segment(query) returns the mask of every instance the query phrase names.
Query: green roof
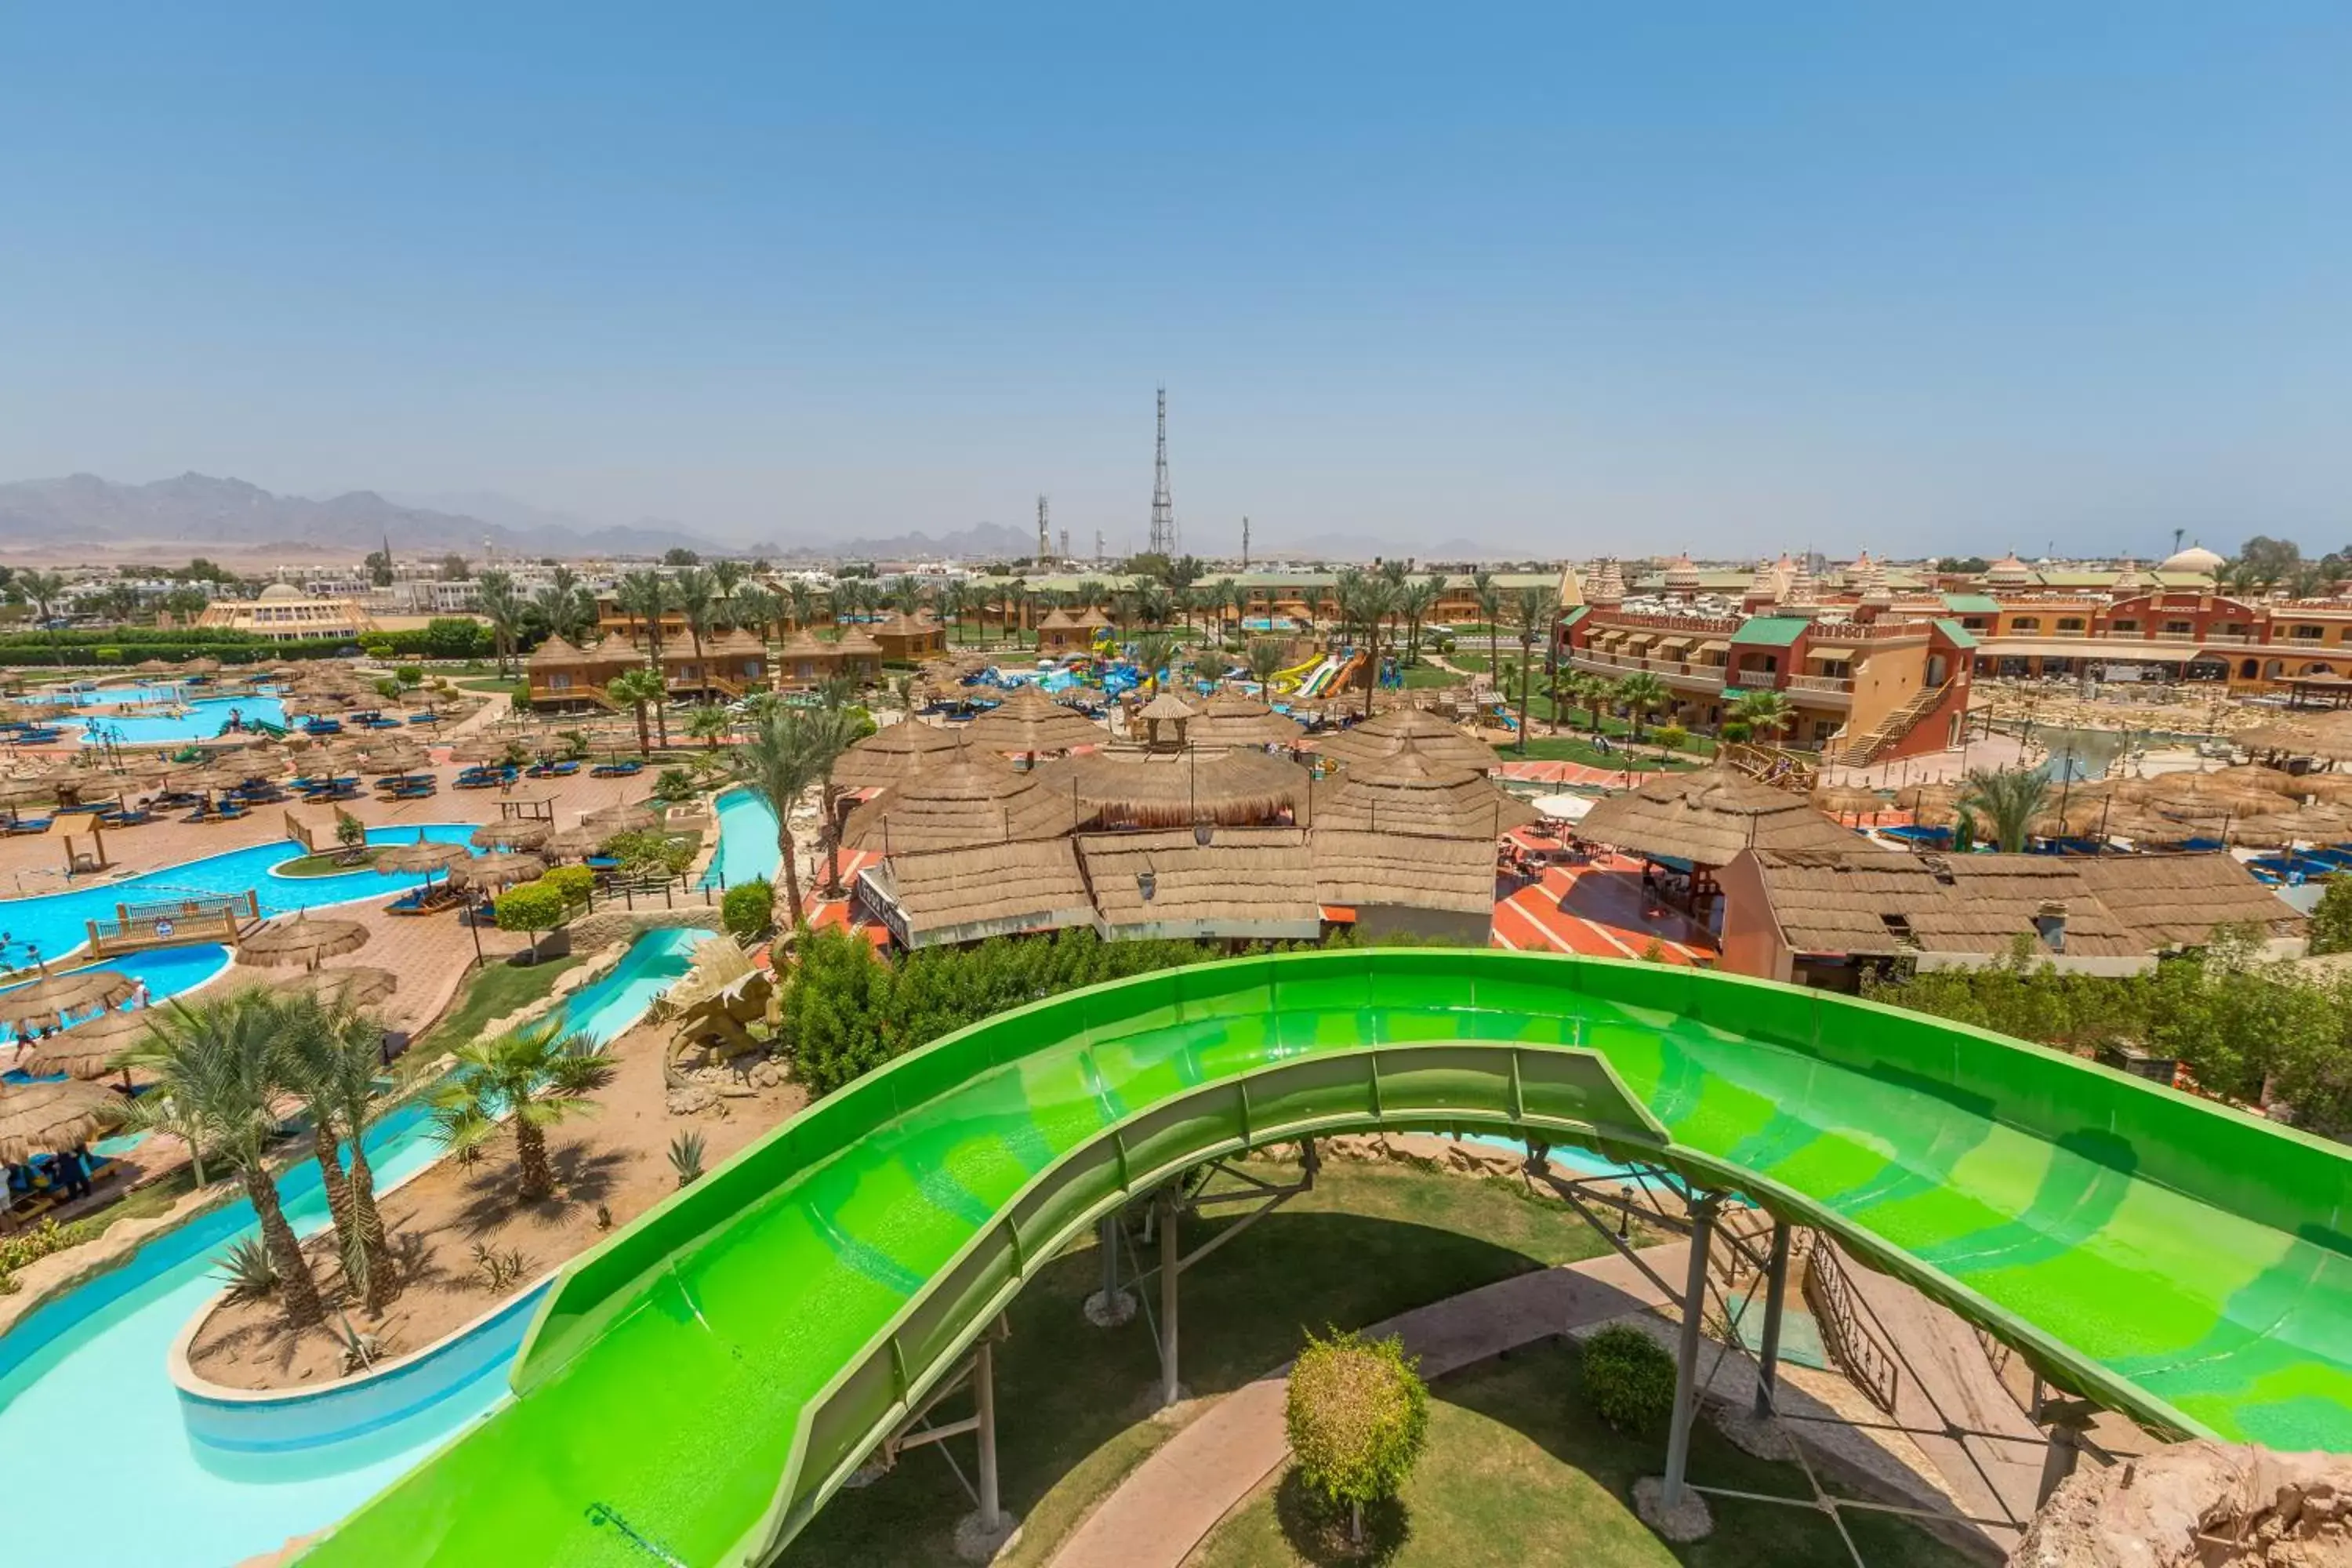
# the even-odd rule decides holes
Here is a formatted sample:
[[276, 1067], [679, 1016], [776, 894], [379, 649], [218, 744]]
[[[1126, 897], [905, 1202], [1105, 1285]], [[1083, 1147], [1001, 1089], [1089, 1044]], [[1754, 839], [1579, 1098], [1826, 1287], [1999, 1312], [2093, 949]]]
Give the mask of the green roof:
[[1940, 595], [1941, 601], [1947, 609], [1957, 614], [1998, 614], [2000, 606], [1990, 595], [1965, 594], [1946, 594]]
[[1579, 605], [1570, 609], [1560, 616], [1559, 626], [1562, 630], [1571, 627], [1580, 623], [1590, 612], [1591, 605]]
[[1946, 618], [1938, 618], [1934, 623], [1937, 627], [1958, 649], [1971, 649], [1979, 647], [1979, 640], [1975, 635], [1956, 620]]
[[1744, 689], [1734, 686], [1726, 686], [1722, 690], [1721, 695], [1724, 700], [1735, 701], [1747, 696], [1771, 694], [1773, 688]]
[[1748, 619], [1729, 640], [1736, 646], [1791, 647], [1813, 624], [1807, 618], [1800, 616], [1757, 616]]

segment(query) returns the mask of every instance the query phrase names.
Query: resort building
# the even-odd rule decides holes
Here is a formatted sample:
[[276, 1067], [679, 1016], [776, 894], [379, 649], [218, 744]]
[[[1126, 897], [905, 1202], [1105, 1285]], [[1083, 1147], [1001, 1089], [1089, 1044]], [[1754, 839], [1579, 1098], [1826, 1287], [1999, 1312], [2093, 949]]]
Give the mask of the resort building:
[[214, 599], [194, 619], [196, 627], [240, 630], [269, 640], [292, 641], [314, 638], [355, 639], [380, 627], [374, 616], [349, 597], [316, 597], [289, 584], [270, 584], [253, 600]]
[[871, 639], [881, 648], [881, 657], [887, 662], [912, 663], [946, 653], [946, 635], [943, 626], [927, 612], [912, 615], [901, 612], [870, 629]]
[[2251, 923], [2267, 933], [2276, 957], [2301, 952], [2305, 921], [2233, 858], [2222, 853], [2078, 857], [2012, 854], [1907, 854], [1864, 847], [1802, 849], [1758, 847], [1743, 850], [1717, 873], [1725, 901], [1721, 966], [1733, 973], [1853, 993], [1865, 973], [1903, 963], [1922, 969], [1986, 966], [2009, 952], [2021, 936], [2032, 942], [2037, 961], [2083, 973], [2117, 975], [2150, 970], [2160, 954], [2207, 941], [2216, 924]]
[[644, 652], [619, 637], [605, 636], [583, 649], [559, 636], [551, 636], [522, 660], [527, 689], [526, 700], [532, 708], [559, 710], [581, 707], [612, 707], [604, 689], [613, 679], [645, 663]]

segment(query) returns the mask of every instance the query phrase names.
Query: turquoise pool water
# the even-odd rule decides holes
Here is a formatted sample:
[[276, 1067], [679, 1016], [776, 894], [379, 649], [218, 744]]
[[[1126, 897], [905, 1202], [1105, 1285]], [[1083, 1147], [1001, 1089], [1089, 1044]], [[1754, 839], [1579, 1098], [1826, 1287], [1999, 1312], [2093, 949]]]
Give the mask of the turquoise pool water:
[[[281, 840], [213, 856], [121, 880], [93, 884], [59, 893], [9, 900], [0, 907], [0, 923], [5, 923], [6, 961], [13, 965], [31, 962], [27, 948], [51, 962], [84, 945], [88, 921], [113, 919], [116, 905], [236, 895], [255, 890], [261, 914], [268, 916], [383, 895], [386, 900], [426, 879], [420, 874], [383, 875], [369, 868], [320, 878], [274, 876], [273, 868], [305, 854], [299, 843]], [[369, 830], [369, 843], [385, 845], [427, 840], [466, 844], [476, 828], [472, 824], [429, 824]]]
[[717, 799], [716, 809], [719, 845], [701, 884], [706, 887], [733, 887], [756, 879], [775, 879], [782, 866], [775, 814], [763, 796], [748, 788], [734, 788], [722, 793]]
[[[47, 1468], [45, 1484], [8, 1489], [5, 1525], [7, 1563], [73, 1563], [79, 1568], [222, 1568], [332, 1521], [391, 1481], [504, 1395], [504, 1379], [487, 1374], [436, 1404], [362, 1438], [315, 1450], [243, 1457], [192, 1444], [163, 1363], [173, 1338], [218, 1289], [212, 1259], [255, 1230], [250, 1206], [241, 1201], [152, 1241], [122, 1267], [37, 1310], [0, 1340], [0, 1452], [24, 1458], [55, 1452], [58, 1433], [101, 1433], [105, 1463]], [[582, 1031], [604, 1038], [625, 1027], [685, 971], [684, 951], [704, 932], [655, 931], [641, 938], [613, 975], [574, 996], [565, 1010]], [[379, 1122], [368, 1140], [379, 1183], [385, 1186], [430, 1163], [436, 1153], [423, 1110], [408, 1108]], [[306, 1161], [279, 1182], [289, 1220], [306, 1235], [328, 1221], [315, 1163]], [[135, 1500], [135, 1515], [110, 1512]]]
[[273, 697], [245, 696], [234, 698], [208, 698], [184, 703], [181, 711], [163, 714], [130, 714], [109, 709], [86, 710], [79, 720], [84, 743], [152, 744], [198, 739], [217, 735], [233, 712], [247, 722], [261, 721], [281, 726], [287, 721], [283, 704]]
[[[215, 944], [200, 944], [119, 956], [83, 967], [113, 971], [147, 984], [152, 1000], [160, 1001], [190, 992], [218, 975], [231, 963], [227, 949]], [[14, 1047], [15, 1030], [0, 1026], [0, 1046]], [[68, 1021], [68, 1029], [86, 1018]], [[0, 988], [0, 995], [19, 987]]]

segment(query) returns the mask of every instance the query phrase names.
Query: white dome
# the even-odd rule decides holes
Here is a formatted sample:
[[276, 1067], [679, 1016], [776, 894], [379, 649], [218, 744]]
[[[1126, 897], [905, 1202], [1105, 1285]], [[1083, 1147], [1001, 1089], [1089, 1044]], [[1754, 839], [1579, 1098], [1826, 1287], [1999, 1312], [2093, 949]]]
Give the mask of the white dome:
[[289, 584], [278, 583], [265, 587], [258, 596], [261, 600], [280, 601], [299, 599], [305, 596], [299, 589]]
[[2225, 564], [2225, 558], [2214, 552], [2196, 543], [2164, 560], [2158, 570], [2165, 573], [2180, 573], [2210, 576]]

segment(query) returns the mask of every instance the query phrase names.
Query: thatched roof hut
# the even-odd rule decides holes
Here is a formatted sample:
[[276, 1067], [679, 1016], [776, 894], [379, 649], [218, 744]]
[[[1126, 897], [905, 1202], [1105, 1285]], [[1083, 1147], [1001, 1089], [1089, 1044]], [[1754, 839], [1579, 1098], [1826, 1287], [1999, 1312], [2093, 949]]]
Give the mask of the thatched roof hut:
[[1032, 684], [1023, 684], [1006, 696], [997, 707], [971, 721], [963, 732], [967, 742], [975, 747], [997, 752], [1035, 754], [1103, 744], [1110, 739], [1107, 730], [1083, 715], [1057, 702]]
[[1066, 778], [1048, 779], [1045, 769], [1018, 773], [995, 755], [960, 747], [953, 752], [925, 754], [897, 781], [850, 813], [842, 830], [844, 849], [887, 854], [972, 848], [979, 846], [1059, 837], [1073, 831], [1081, 811]]
[[901, 778], [923, 758], [956, 752], [961, 742], [959, 736], [939, 727], [910, 719], [883, 727], [844, 751], [834, 763], [830, 777], [835, 788], [858, 789], [887, 786]]
[[1693, 772], [1655, 775], [1637, 788], [1601, 798], [1578, 826], [1580, 836], [1638, 854], [1686, 860], [1697, 866], [1724, 867], [1746, 848], [1842, 850], [1855, 844], [1855, 837], [1814, 808], [1805, 797], [1753, 780], [1727, 768], [1718, 766]]
[[1220, 693], [1207, 698], [1186, 731], [1190, 743], [1201, 746], [1250, 747], [1295, 744], [1304, 733], [1303, 726], [1255, 698], [1229, 693]]
[[1042, 766], [1036, 772], [1052, 787], [1079, 801], [1082, 820], [1089, 826], [1169, 828], [1204, 823], [1234, 826], [1274, 824], [1286, 813], [1296, 816], [1308, 801], [1311, 780], [1306, 770], [1283, 758], [1255, 751], [1211, 752], [1195, 748], [1175, 752], [1107, 752], [1077, 756]]
[[70, 1150], [126, 1120], [125, 1101], [112, 1091], [70, 1080], [16, 1085], [0, 1082], [0, 1161], [22, 1164], [37, 1153]]
[[1322, 922], [1315, 868], [1307, 832], [1297, 828], [1274, 827], [1218, 830], [1204, 842], [1192, 831], [1087, 835], [1077, 839], [1077, 851], [1094, 896], [1098, 931], [1105, 936], [1245, 940], [1304, 940], [1320, 936]]
[[151, 1025], [163, 1016], [149, 1008], [113, 1012], [96, 1016], [35, 1043], [13, 1064], [35, 1079], [63, 1073], [79, 1079], [93, 1080], [108, 1077], [114, 1071], [113, 1059], [144, 1043]]
[[1432, 759], [1492, 773], [1499, 763], [1492, 748], [1467, 736], [1444, 720], [1420, 708], [1405, 707], [1387, 711], [1363, 723], [1318, 740], [1318, 752], [1351, 765], [1395, 753], [1406, 741], [1416, 742]]
[[1312, 786], [1310, 822], [1317, 827], [1399, 833], [1434, 837], [1480, 839], [1491, 858], [1492, 841], [1508, 829], [1539, 821], [1541, 814], [1474, 769], [1438, 762], [1422, 750], [1420, 742], [1407, 739], [1393, 754], [1367, 760]]
[[1496, 856], [1490, 841], [1466, 837], [1432, 837], [1384, 830], [1377, 832], [1318, 826], [1311, 835], [1318, 900], [1328, 906], [1355, 910], [1372, 908], [1423, 909], [1491, 919], [1496, 894]]
[[968, 942], [993, 936], [1093, 925], [1096, 912], [1071, 838], [1055, 838], [960, 849], [898, 854], [860, 875], [898, 943], [910, 949]]

